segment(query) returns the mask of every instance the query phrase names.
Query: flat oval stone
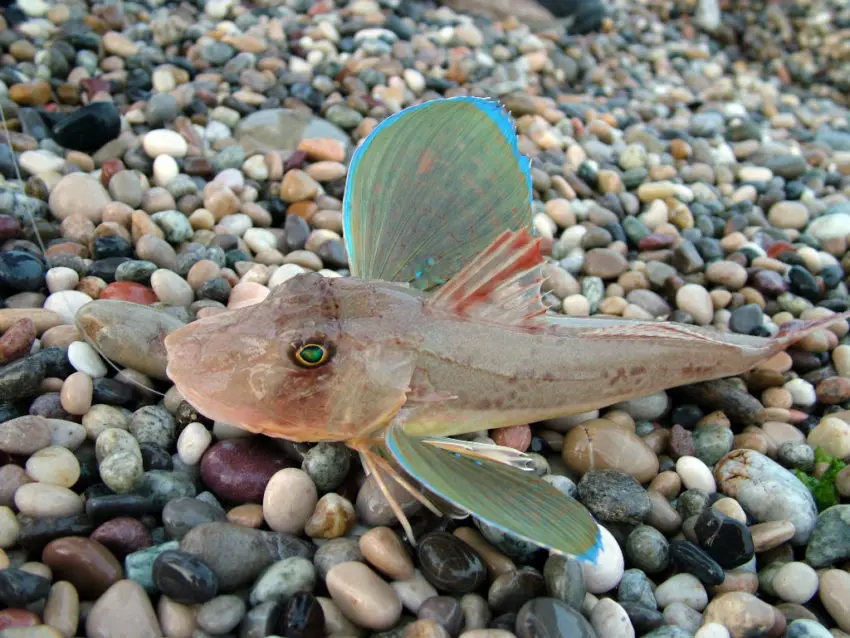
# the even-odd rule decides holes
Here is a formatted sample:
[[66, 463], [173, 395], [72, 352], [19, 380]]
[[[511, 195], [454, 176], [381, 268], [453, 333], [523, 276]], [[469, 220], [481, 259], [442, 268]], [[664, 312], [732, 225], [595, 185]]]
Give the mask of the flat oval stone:
[[255, 438], [221, 441], [209, 447], [202, 457], [200, 465], [201, 478], [206, 486], [219, 498], [238, 503], [263, 503], [264, 492], [272, 476], [288, 464], [283, 452]]
[[584, 475], [589, 469], [611, 469], [630, 474], [640, 483], [647, 483], [658, 473], [659, 465], [657, 456], [639, 436], [606, 419], [595, 419], [572, 428], [564, 439], [562, 456], [567, 466], [578, 475]]
[[182, 497], [170, 501], [166, 504], [162, 512], [162, 522], [169, 537], [178, 540], [182, 539], [190, 530], [202, 524], [226, 520], [225, 510], [196, 498], [188, 497]]
[[131, 517], [121, 516], [107, 521], [94, 530], [90, 538], [101, 543], [111, 551], [117, 558], [122, 559], [129, 554], [151, 546], [153, 542], [150, 530], [139, 520]]
[[162, 553], [158, 556], [153, 565], [153, 581], [161, 592], [176, 602], [189, 605], [203, 603], [215, 597], [218, 589], [218, 579], [215, 573], [202, 561], [194, 555], [179, 551], [170, 550]]
[[462, 594], [472, 592], [482, 585], [486, 578], [486, 568], [483, 561], [474, 549], [456, 536], [445, 532], [434, 532], [424, 536], [419, 540], [417, 551], [420, 567], [425, 578], [439, 590], [453, 594]]
[[123, 572], [122, 566], [111, 552], [99, 542], [83, 537], [64, 537], [50, 542], [44, 549], [42, 556], [42, 562], [52, 569], [56, 580], [66, 580], [72, 583], [84, 599], [95, 599], [121, 579]]
[[347, 617], [361, 627], [378, 631], [386, 630], [395, 625], [401, 616], [402, 604], [395, 591], [366, 565], [359, 562], [349, 562], [336, 565], [327, 575], [326, 585], [333, 600]]
[[516, 634], [518, 638], [560, 638], [566, 636], [573, 638], [596, 638], [596, 634], [588, 621], [581, 615], [580, 611], [557, 599], [546, 597], [541, 597], [527, 602], [519, 611], [516, 618]]
[[51, 443], [51, 432], [47, 420], [39, 416], [22, 416], [0, 423], [0, 451], [12, 454], [28, 456], [44, 448], [48, 447]]

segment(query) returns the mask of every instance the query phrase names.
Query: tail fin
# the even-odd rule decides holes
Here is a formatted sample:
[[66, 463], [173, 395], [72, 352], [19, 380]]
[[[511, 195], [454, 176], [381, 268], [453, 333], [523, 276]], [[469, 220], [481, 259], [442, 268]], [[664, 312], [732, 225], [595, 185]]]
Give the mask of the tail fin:
[[792, 320], [781, 325], [779, 331], [772, 341], [782, 345], [782, 349], [786, 348], [813, 333], [819, 330], [826, 328], [840, 320], [847, 321], [850, 317], [850, 310], [819, 319], [810, 321], [800, 320]]

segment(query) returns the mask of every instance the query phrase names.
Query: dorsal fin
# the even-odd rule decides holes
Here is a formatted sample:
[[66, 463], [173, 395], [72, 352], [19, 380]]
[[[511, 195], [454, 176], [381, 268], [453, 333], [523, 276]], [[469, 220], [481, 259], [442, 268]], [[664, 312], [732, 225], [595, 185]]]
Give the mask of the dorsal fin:
[[540, 250], [540, 238], [533, 238], [525, 228], [518, 231], [505, 231], [456, 275], [434, 294], [426, 303], [429, 308], [443, 310], [454, 314], [506, 325], [540, 325], [544, 322], [538, 318], [547, 312], [542, 300], [540, 287], [543, 279], [541, 269], [543, 259]]

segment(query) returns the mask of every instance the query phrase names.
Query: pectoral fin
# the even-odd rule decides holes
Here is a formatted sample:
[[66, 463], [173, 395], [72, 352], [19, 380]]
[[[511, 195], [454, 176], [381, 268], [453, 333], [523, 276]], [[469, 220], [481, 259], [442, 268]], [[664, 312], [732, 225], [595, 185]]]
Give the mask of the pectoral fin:
[[583, 506], [538, 477], [487, 457], [479, 453], [465, 454], [461, 445], [449, 451], [420, 438], [406, 435], [401, 426], [395, 425], [387, 429], [385, 440], [388, 451], [403, 469], [427, 488], [453, 504], [467, 510], [474, 516], [510, 534], [555, 552], [575, 556], [581, 560], [594, 562], [601, 546], [601, 535], [597, 524]]

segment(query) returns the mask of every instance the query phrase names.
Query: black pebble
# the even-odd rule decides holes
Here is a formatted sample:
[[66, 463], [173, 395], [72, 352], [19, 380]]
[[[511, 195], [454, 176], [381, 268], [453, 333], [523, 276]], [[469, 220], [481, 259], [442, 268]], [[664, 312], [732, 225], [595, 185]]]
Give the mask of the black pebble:
[[99, 259], [93, 262], [89, 269], [88, 276], [97, 277], [103, 280], [107, 283], [112, 283], [116, 281], [116, 271], [119, 265], [130, 260], [128, 257], [106, 257], [108, 258]]
[[280, 610], [280, 615], [275, 624], [275, 633], [284, 638], [323, 638], [325, 621], [323, 610], [313, 594], [308, 592], [298, 592], [285, 601]]
[[705, 415], [704, 411], [698, 406], [694, 404], [682, 404], [674, 409], [671, 415], [671, 423], [680, 425], [684, 428], [690, 430], [696, 427], [697, 424]]
[[144, 471], [159, 470], [171, 471], [173, 468], [173, 460], [171, 454], [166, 450], [160, 446], [149, 442], [140, 443]]
[[97, 403], [118, 406], [129, 403], [133, 398], [133, 388], [126, 384], [109, 378], [104, 377], [93, 380], [93, 403]]
[[214, 277], [204, 282], [197, 293], [198, 299], [208, 299], [226, 304], [229, 298], [232, 288], [229, 282], [222, 277]]
[[50, 581], [43, 577], [17, 568], [0, 569], [0, 602], [9, 607], [20, 608], [36, 601], [47, 597], [50, 591]]
[[45, 363], [31, 355], [0, 368], [0, 401], [14, 401], [33, 396], [38, 393], [42, 381], [45, 377]]
[[57, 143], [66, 148], [85, 152], [96, 151], [108, 142], [118, 137], [121, 129], [120, 113], [117, 107], [110, 102], [93, 102], [75, 111], [62, 119], [53, 127], [52, 137]]
[[713, 508], [709, 507], [700, 514], [695, 524], [694, 531], [701, 547], [724, 569], [731, 569], [744, 564], [754, 556], [754, 547], [751, 533], [747, 526]]
[[809, 271], [800, 266], [792, 266], [788, 272], [789, 286], [791, 292], [810, 300], [816, 300], [820, 293], [817, 279]]
[[645, 634], [665, 624], [666, 624], [663, 614], [657, 610], [649, 608], [634, 602], [620, 601], [620, 604], [626, 612], [635, 631], [640, 635]]
[[18, 292], [33, 292], [38, 291], [44, 286], [44, 274], [46, 270], [46, 265], [40, 258], [27, 251], [21, 250], [0, 251], [0, 286]]
[[68, 358], [67, 349], [58, 347], [50, 347], [42, 350], [30, 356], [35, 359], [41, 360], [45, 366], [45, 376], [52, 377], [64, 379], [75, 372]]
[[177, 602], [183, 604], [200, 604], [212, 599], [218, 593], [218, 578], [209, 566], [194, 555], [175, 550], [168, 550], [159, 555], [154, 563], [152, 575], [154, 583], [162, 593]]
[[688, 541], [677, 540], [670, 543], [670, 554], [672, 562], [682, 570], [695, 575], [704, 585], [718, 585], [724, 581], [725, 575], [722, 567], [702, 549]]
[[114, 257], [131, 257], [133, 254], [133, 247], [127, 240], [122, 237], [116, 235], [114, 236], [103, 236], [95, 238], [93, 245], [93, 258], [97, 260]]
[[486, 569], [482, 560], [475, 550], [461, 539], [447, 532], [436, 532], [425, 535], [421, 538], [417, 551], [421, 570], [426, 579], [439, 590], [452, 594], [460, 594], [469, 593], [479, 588], [486, 581]]
[[49, 517], [35, 518], [19, 514], [18, 519], [20, 526], [18, 541], [19, 545], [33, 553], [40, 553], [46, 544], [57, 538], [72, 536], [89, 536], [94, 530], [94, 526], [86, 515], [77, 515], [61, 517]]
[[143, 496], [131, 494], [111, 494], [90, 498], [86, 502], [86, 513], [95, 524], [123, 516], [138, 518], [146, 514], [158, 514], [161, 510], [152, 499]]

